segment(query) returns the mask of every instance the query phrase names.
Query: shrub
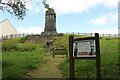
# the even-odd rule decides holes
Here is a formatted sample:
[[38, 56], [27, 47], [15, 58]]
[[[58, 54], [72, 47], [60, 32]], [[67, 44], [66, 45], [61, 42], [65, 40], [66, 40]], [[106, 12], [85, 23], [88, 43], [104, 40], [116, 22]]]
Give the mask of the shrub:
[[4, 51], [8, 51], [15, 50], [17, 47], [17, 45], [15, 44], [4, 43], [3, 45], [2, 43], [2, 50]]
[[28, 36], [28, 35], [23, 37], [18, 41], [21, 43], [23, 43], [27, 40]]

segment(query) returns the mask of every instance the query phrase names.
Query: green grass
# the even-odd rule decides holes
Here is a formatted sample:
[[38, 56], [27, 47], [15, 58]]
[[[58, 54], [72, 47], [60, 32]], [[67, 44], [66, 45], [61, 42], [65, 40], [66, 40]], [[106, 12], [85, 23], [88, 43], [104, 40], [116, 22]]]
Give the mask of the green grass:
[[[56, 80], [56, 78], [64, 78], [63, 77], [61, 73], [61, 69], [60, 71], [56, 66], [58, 64], [63, 61], [64, 61], [64, 58], [62, 58], [66, 56], [62, 55], [59, 55], [59, 58], [57, 55], [54, 59], [52, 56], [52, 54], [51, 56], [48, 52], [48, 54], [45, 54], [44, 58], [46, 61], [46, 63], [42, 65], [42, 66], [37, 69], [33, 71], [31, 71], [28, 73], [27, 74], [24, 78], [29, 78], [27, 79], [31, 78], [36, 79], [37, 78], [41, 80], [41, 78], [48, 78], [48, 79], [49, 80], [49, 78], [51, 78], [54, 80], [53, 78], [55, 78], [55, 79]], [[29, 75], [31, 76], [26, 76]]]
[[41, 44], [37, 44], [31, 43], [33, 44], [26, 43], [22, 43], [19, 41], [23, 38], [16, 38], [16, 39], [4, 41], [2, 45], [3, 52], [2, 53], [2, 67], [3, 67], [2, 71], [3, 69], [2, 73], [3, 71], [2, 75], [3, 79], [6, 78], [21, 78], [28, 72], [34, 69], [36, 69], [36, 68], [46, 62], [45, 61], [43, 58], [43, 54], [46, 53], [48, 53], [47, 49], [43, 48], [43, 47], [45, 43]]
[[69, 51], [68, 46], [69, 48], [69, 36], [71, 36], [71, 35], [75, 37], [75, 38], [82, 37], [86, 37], [82, 35], [78, 35], [68, 34], [64, 34], [64, 36], [59, 37], [55, 37], [56, 41], [52, 44], [55, 44], [53, 45], [59, 48], [66, 48], [67, 50], [68, 51]]
[[[34, 50], [36, 50], [40, 48], [43, 48], [45, 44], [46, 43], [38, 44], [33, 43], [29, 44], [30, 43], [24, 43], [25, 41], [23, 42], [22, 40], [25, 39], [26, 40], [26, 37], [28, 36], [23, 36], [25, 37], [16, 38], [11, 40], [7, 40], [2, 43], [2, 51], [12, 51], [25, 52], [30, 52]], [[21, 41], [22, 41], [22, 42], [21, 43]]]
[[[25, 42], [26, 38], [27, 37], [21, 37], [23, 38], [18, 38], [11, 40], [4, 41], [2, 45], [3, 52], [2, 54], [2, 58], [3, 74], [3, 78], [22, 78], [25, 74], [31, 70], [35, 69], [39, 66], [45, 63], [45, 59], [44, 61], [43, 56], [45, 54], [53, 54], [49, 52], [48, 51], [46, 48], [44, 48], [45, 43], [39, 44], [33, 44], [35, 43], [30, 44]], [[102, 78], [115, 78], [119, 76], [117, 76], [118, 62], [118, 39], [120, 38], [102, 38], [102, 36], [100, 40], [101, 56], [101, 62]], [[78, 78], [95, 78], [96, 76], [96, 64], [95, 60], [75, 60], [75, 77]], [[59, 47], [66, 48], [69, 52], [69, 36], [71, 35], [63, 35], [65, 36], [58, 37], [54, 37], [56, 40], [52, 43], [56, 46], [54, 47]], [[67, 57], [64, 62], [60, 63], [58, 66], [58, 68], [62, 70], [62, 72], [65, 76], [69, 77], [69, 60]], [[84, 37], [86, 36], [76, 35], [72, 35], [76, 38], [80, 37]]]
[[25, 73], [31, 70], [36, 68], [42, 64], [44, 63], [43, 57], [42, 57], [40, 53], [34, 53], [30, 52], [32, 53], [28, 53], [22, 52], [24, 53], [14, 52], [6, 52], [4, 53], [3, 51], [2, 59], [3, 73], [3, 78], [20, 78], [25, 75]]
[[[118, 76], [118, 38], [103, 38], [100, 40], [101, 56], [101, 68], [102, 78], [117, 78]], [[96, 61], [94, 60], [75, 60], [75, 77], [78, 78], [95, 78], [96, 76]], [[60, 63], [58, 67], [60, 68], [58, 69], [61, 69], [64, 75], [68, 77], [69, 77], [69, 59], [66, 59], [64, 62]], [[61, 44], [63, 43], [58, 43]], [[64, 40], [63, 42], [65, 42]]]

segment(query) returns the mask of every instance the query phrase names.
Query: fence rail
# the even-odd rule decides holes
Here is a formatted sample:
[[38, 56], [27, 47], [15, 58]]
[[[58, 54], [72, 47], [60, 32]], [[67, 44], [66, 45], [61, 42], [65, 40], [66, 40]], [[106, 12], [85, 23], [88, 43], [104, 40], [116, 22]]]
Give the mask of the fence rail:
[[2, 36], [1, 35], [0, 40], [7, 40], [17, 38], [29, 35], [42, 35], [40, 34], [36, 34], [30, 33], [32, 34], [24, 33], [22, 34], [12, 34], [4, 36]]
[[[14, 34], [3, 36], [0, 37], [0, 40], [7, 40], [16, 38], [21, 37], [28, 35], [41, 35], [39, 34], [35, 34], [31, 33], [31, 34], [26, 33], [28, 34], [22, 33], [24, 34]], [[63, 34], [73, 34], [78, 35], [91, 36], [95, 36], [95, 34], [93, 33], [85, 33], [75, 32], [67, 33], [69, 32]], [[99, 34], [100, 37], [120, 37], [120, 33], [119, 35], [117, 34]]]
[[[67, 33], [69, 32], [65, 33], [66, 34], [73, 34], [78, 35], [91, 36], [95, 36], [95, 33], [85, 33], [75, 32]], [[100, 37], [120, 37], [120, 33], [119, 35], [117, 34], [106, 34], [102, 33], [104, 34], [99, 34]]]

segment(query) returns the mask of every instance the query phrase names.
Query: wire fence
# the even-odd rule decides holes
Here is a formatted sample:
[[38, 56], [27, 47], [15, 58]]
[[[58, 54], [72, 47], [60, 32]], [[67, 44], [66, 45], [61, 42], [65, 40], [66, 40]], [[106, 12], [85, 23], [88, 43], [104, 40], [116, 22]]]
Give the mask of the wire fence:
[[[33, 34], [28, 34], [22, 33], [24, 34], [12, 34], [4, 36], [2, 36], [1, 35], [0, 40], [7, 40], [17, 38], [29, 35], [36, 35], [32, 33]], [[39, 35], [40, 35], [40, 34], [39, 33]]]
[[[91, 36], [95, 36], [95, 33], [84, 33], [76, 32], [72, 32], [70, 33], [68, 32], [63, 34], [71, 34], [78, 35]], [[120, 35], [116, 34], [106, 34], [102, 33], [104, 34], [99, 34], [100, 37], [120, 37]]]
[[[28, 34], [22, 33], [24, 34], [14, 34], [3, 36], [0, 37], [0, 40], [7, 40], [16, 38], [25, 36], [30, 35], [38, 35], [38, 36], [42, 34], [35, 34], [31, 33], [31, 34], [26, 33]], [[78, 35], [91, 36], [95, 36], [95, 33], [86, 33], [74, 32], [70, 32], [72, 33], [68, 32], [63, 34], [71, 34]], [[104, 34], [99, 34], [100, 37], [120, 37], [120, 33], [119, 35], [117, 34], [106, 34], [102, 33]]]

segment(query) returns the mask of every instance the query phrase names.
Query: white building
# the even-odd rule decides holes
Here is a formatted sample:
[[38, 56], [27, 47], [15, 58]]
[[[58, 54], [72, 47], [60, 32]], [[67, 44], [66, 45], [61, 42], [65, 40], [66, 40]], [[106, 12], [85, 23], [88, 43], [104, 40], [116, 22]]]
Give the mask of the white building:
[[5, 21], [0, 22], [0, 37], [3, 36], [14, 34], [18, 34], [18, 33], [14, 27], [10, 22], [8, 19], [3, 20]]

